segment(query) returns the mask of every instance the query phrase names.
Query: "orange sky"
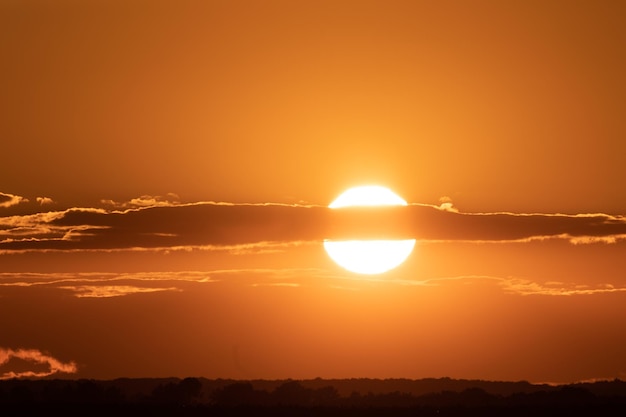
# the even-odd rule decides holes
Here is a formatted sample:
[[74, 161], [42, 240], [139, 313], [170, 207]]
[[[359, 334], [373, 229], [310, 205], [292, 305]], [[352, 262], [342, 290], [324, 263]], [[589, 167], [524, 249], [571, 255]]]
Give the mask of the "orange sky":
[[[34, 375], [104, 378], [127, 376], [192, 376], [254, 378], [376, 377], [449, 377], [566, 382], [584, 379], [626, 377], [626, 274], [625, 120], [626, 75], [626, 7], [611, 1], [437, 1], [7, 1], [0, 2], [0, 139], [0, 379], [32, 363]], [[335, 265], [322, 250], [323, 238], [383, 233], [417, 239], [417, 247], [406, 263], [389, 273], [364, 279]], [[389, 186], [411, 204], [393, 214], [393, 228], [381, 232], [378, 221], [334, 214], [325, 207], [347, 187], [371, 183]]]

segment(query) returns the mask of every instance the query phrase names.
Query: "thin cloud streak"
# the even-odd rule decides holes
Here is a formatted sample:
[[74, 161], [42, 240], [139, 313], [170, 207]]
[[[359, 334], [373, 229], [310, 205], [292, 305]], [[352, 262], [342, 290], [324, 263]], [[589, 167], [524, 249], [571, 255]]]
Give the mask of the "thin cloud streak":
[[204, 271], [178, 271], [115, 273], [0, 273], [0, 287], [12, 287], [23, 288], [44, 286], [70, 292], [77, 298], [109, 298], [141, 293], [150, 293], [166, 291], [175, 292], [185, 291], [184, 283], [196, 283], [200, 284], [221, 282], [231, 277], [244, 275], [246, 285], [257, 286], [279, 286], [298, 287], [302, 285], [302, 279], [326, 277], [330, 276], [325, 270], [312, 268], [288, 268], [284, 269], [256, 268], [254, 269], [224, 269]]
[[181, 205], [180, 198], [177, 194], [169, 193], [164, 196], [158, 196], [144, 195], [126, 202], [120, 202], [109, 199], [104, 199], [100, 201], [107, 206], [110, 206], [117, 209], [123, 209], [145, 207], [172, 206]]
[[505, 293], [523, 296], [537, 295], [544, 296], [564, 296], [587, 295], [626, 292], [626, 287], [617, 287], [609, 283], [599, 284], [593, 286], [584, 284], [572, 283], [567, 283], [558, 281], [538, 282], [522, 278], [490, 276], [486, 275], [468, 275], [466, 276], [446, 277], [434, 278], [423, 281], [424, 285], [441, 285], [448, 284], [452, 282], [475, 282], [480, 281], [487, 282], [491, 282], [501, 287]]
[[166, 291], [183, 291], [177, 287], [159, 288], [155, 288], [139, 287], [127, 285], [79, 285], [77, 286], [61, 286], [57, 288], [68, 290], [74, 292], [75, 297], [80, 298], [108, 298], [117, 297], [140, 293], [150, 293]]
[[[16, 378], [38, 378], [45, 377], [59, 373], [76, 373], [78, 368], [74, 362], [63, 362], [55, 358], [36, 349], [12, 349], [0, 347], [0, 380]], [[25, 370], [15, 371], [10, 369], [12, 359], [16, 359], [32, 363], [34, 365], [44, 365], [47, 367], [43, 370]], [[9, 367], [4, 371], [1, 369]]]
[[616, 244], [626, 240], [626, 234], [618, 234], [607, 236], [573, 236], [564, 232], [563, 234], [536, 236], [532, 236], [525, 238], [514, 239], [496, 240], [462, 239], [449, 239], [445, 240], [439, 239], [420, 239], [418, 243], [459, 243], [482, 244], [494, 244], [517, 243], [527, 243], [540, 242], [554, 240], [565, 240], [574, 245], [599, 244]]
[[298, 283], [281, 282], [277, 283], [255, 283], [251, 285], [254, 287], [280, 287], [297, 288], [301, 286], [302, 285]]
[[540, 282], [525, 278], [482, 275], [466, 275], [443, 277], [422, 278], [377, 276], [357, 276], [328, 269], [316, 268], [247, 268], [243, 269], [224, 269], [201, 271], [176, 271], [119, 273], [0, 273], [0, 287], [32, 287], [45, 286], [71, 292], [76, 298], [109, 298], [144, 293], [185, 291], [189, 287], [184, 283], [214, 283], [235, 282], [245, 286], [260, 287], [320, 287], [358, 290], [369, 284], [410, 287], [432, 287], [488, 283], [501, 288], [504, 293], [522, 296], [579, 296], [626, 292], [626, 287], [605, 283], [592, 285], [554, 281]]
[[185, 282], [206, 283], [215, 282], [208, 272], [198, 271], [179, 271], [169, 272], [110, 273], [0, 273], [0, 287], [34, 287], [45, 286], [72, 292], [76, 298], [108, 298], [140, 293], [148, 293], [166, 291], [182, 291], [180, 284]]
[[282, 253], [286, 252], [288, 249], [306, 245], [312, 245], [319, 244], [319, 241], [302, 241], [270, 242], [262, 241], [261, 242], [233, 245], [198, 245], [174, 246], [152, 247], [127, 247], [104, 249], [64, 249], [58, 248], [42, 249], [36, 248], [13, 250], [4, 250], [0, 249], [0, 255], [18, 254], [22, 254], [35, 252], [40, 253], [108, 253], [131, 252], [153, 252], [167, 254], [175, 252], [192, 252], [196, 251], [219, 252], [224, 252], [231, 255], [269, 254]]
[[539, 283], [524, 279], [508, 279], [503, 281], [502, 286], [505, 292], [524, 296], [533, 295], [560, 296], [590, 295], [611, 293], [626, 292], [626, 287], [616, 287], [611, 284], [604, 284], [593, 286], [578, 284], [557, 282]]

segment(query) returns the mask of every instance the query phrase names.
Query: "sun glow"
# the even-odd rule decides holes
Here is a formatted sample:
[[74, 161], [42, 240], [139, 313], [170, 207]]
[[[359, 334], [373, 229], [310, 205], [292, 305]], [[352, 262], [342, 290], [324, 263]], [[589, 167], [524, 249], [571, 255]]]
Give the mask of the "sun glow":
[[374, 206], [397, 205], [407, 206], [407, 202], [389, 189], [381, 186], [361, 186], [349, 189], [336, 198], [329, 206], [331, 208], [337, 208], [355, 206]]
[[[338, 241], [324, 240], [324, 247], [330, 258], [342, 267], [352, 272], [363, 274], [378, 274], [386, 272], [398, 266], [406, 260], [413, 250], [416, 239], [406, 240], [356, 240]], [[328, 206], [336, 210], [344, 207], [367, 206], [382, 206], [399, 205], [406, 206], [407, 202], [389, 189], [381, 186], [362, 186], [349, 189], [342, 194]]]

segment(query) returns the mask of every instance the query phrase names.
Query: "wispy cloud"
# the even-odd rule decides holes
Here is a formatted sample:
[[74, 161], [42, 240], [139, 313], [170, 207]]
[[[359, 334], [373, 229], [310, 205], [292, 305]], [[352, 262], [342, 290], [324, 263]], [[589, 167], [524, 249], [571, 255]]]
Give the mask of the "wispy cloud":
[[[35, 378], [44, 377], [59, 373], [77, 373], [77, 367], [74, 362], [63, 362], [51, 356], [36, 349], [13, 349], [0, 347], [0, 380], [4, 379], [21, 378]], [[31, 365], [31, 369], [24, 369], [25, 366], [15, 367], [16, 360], [25, 362]]]
[[500, 287], [505, 293], [526, 296], [532, 295], [547, 296], [565, 296], [588, 295], [623, 292], [626, 292], [626, 287], [622, 286], [618, 286], [608, 283], [604, 283], [592, 285], [570, 282], [552, 281], [540, 282], [525, 278], [492, 276], [486, 275], [464, 275], [460, 276], [431, 278], [423, 281], [423, 284], [431, 286], [448, 285], [459, 283], [465, 284], [483, 282], [491, 283]]
[[[43, 249], [35, 247], [31, 247], [26, 249], [14, 249], [6, 250], [0, 249], [0, 255], [7, 254], [22, 254], [35, 252], [44, 253], [56, 253], [60, 252], [73, 253], [84, 253], [88, 252], [105, 253], [134, 252], [149, 252], [167, 254], [179, 252], [207, 251], [212, 252], [221, 252], [231, 255], [268, 254], [283, 253], [292, 248], [305, 245], [317, 244], [319, 242], [313, 241], [288, 241], [286, 242], [261, 242], [231, 245], [185, 245], [153, 247], [141, 247], [137, 246], [101, 249], [95, 248], [85, 249], [77, 248], [73, 249], [55, 248], [47, 248]], [[75, 230], [71, 232], [75, 237], [77, 233]]]
[[180, 289], [175, 287], [163, 288], [140, 287], [127, 285], [77, 285], [73, 286], [61, 286], [57, 288], [71, 290], [77, 298], [107, 298], [123, 296], [139, 293], [149, 293], [165, 291], [181, 291]]
[[29, 200], [21, 196], [5, 193], [0, 192], [0, 208], [7, 208], [21, 203], [25, 203], [29, 201]]
[[609, 244], [614, 244], [620, 241], [626, 241], [626, 234], [613, 234], [615, 235], [603, 236], [583, 236], [569, 237], [569, 242], [575, 245], [588, 244], [602, 243]]
[[452, 200], [449, 196], [444, 196], [439, 199], [440, 204], [437, 208], [444, 211], [459, 212], [459, 210], [453, 205]]
[[270, 282], [267, 282], [263, 283], [255, 283], [251, 285], [254, 287], [261, 287], [265, 286], [278, 287], [287, 287], [296, 288], [301, 286], [302, 285], [298, 283], [280, 282], [274, 282], [276, 283]]
[[505, 292], [521, 295], [536, 295], [559, 296], [588, 295], [622, 292], [626, 292], [626, 287], [617, 287], [609, 283], [591, 286], [584, 284], [557, 282], [550, 282], [540, 283], [525, 279], [505, 279], [501, 284]]
[[78, 273], [0, 273], [0, 287], [30, 287], [47, 286], [71, 292], [76, 298], [106, 298], [124, 296], [132, 294], [168, 291], [182, 291], [181, 284], [188, 282], [204, 283], [215, 282], [211, 272], [201, 271], [165, 271], [159, 272], [110, 273], [102, 272]]
[[37, 197], [36, 200], [40, 205], [49, 205], [54, 203], [53, 199], [48, 197]]
[[125, 296], [133, 294], [150, 293], [168, 291], [183, 291], [189, 288], [189, 284], [213, 284], [221, 282], [235, 282], [247, 286], [275, 286], [298, 287], [305, 285], [323, 285], [324, 280], [335, 281], [342, 278], [331, 271], [320, 268], [243, 268], [241, 269], [220, 269], [201, 271], [169, 271], [114, 273], [108, 272], [83, 272], [19, 273], [0, 273], [0, 287], [10, 288], [47, 287], [69, 292], [77, 298], [105, 298]]
[[164, 196], [158, 196], [144, 195], [140, 197], [132, 199], [128, 201], [120, 202], [109, 199], [104, 199], [100, 201], [105, 205], [118, 209], [122, 209], [144, 207], [175, 206], [181, 204], [179, 195], [173, 193], [169, 193]]
[[364, 289], [369, 285], [399, 286], [416, 288], [479, 285], [491, 285], [500, 288], [504, 293], [525, 296], [581, 296], [599, 294], [626, 292], [626, 287], [607, 282], [596, 284], [585, 284], [574, 282], [548, 281], [539, 281], [521, 277], [507, 277], [488, 275], [466, 275], [423, 278], [415, 278], [408, 276], [358, 276], [354, 274], [339, 272], [334, 269], [314, 268], [245, 268], [241, 269], [221, 269], [201, 271], [174, 271], [111, 273], [94, 272], [88, 273], [0, 273], [0, 287], [10, 287], [23, 288], [43, 286], [69, 292], [77, 298], [107, 298], [161, 292], [175, 292], [188, 290], [190, 284], [203, 284], [236, 283], [240, 285], [256, 287], [319, 287], [358, 290]]

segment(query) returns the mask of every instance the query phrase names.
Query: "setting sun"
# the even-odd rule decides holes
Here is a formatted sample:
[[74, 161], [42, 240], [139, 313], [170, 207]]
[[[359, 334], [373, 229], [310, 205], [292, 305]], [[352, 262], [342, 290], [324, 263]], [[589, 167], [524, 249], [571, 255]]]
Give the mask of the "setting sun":
[[331, 208], [337, 208], [353, 206], [378, 206], [399, 205], [406, 206], [407, 202], [388, 188], [382, 186], [372, 185], [361, 186], [350, 188], [334, 200], [329, 206]]
[[[349, 271], [361, 274], [380, 274], [388, 271], [400, 265], [411, 253], [415, 245], [416, 239], [409, 239], [405, 240], [352, 240], [340, 241], [324, 240], [324, 248], [333, 261]], [[371, 206], [392, 206], [397, 205], [406, 206], [407, 202], [388, 188], [380, 186], [362, 186], [349, 189], [343, 193], [328, 206], [333, 209], [348, 207]]]

